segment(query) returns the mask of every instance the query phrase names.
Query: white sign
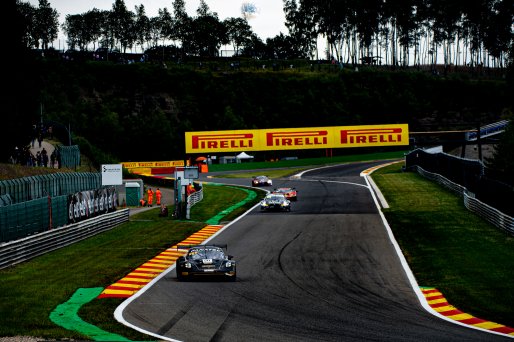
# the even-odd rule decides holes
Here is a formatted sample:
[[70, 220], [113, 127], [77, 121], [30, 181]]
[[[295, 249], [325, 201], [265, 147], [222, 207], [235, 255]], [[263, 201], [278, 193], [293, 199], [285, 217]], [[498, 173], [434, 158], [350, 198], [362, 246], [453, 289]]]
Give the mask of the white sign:
[[181, 180], [184, 180], [184, 171], [182, 170], [175, 170], [175, 178], [177, 181], [180, 177]]
[[185, 167], [184, 170], [184, 178], [189, 179], [197, 179], [199, 178], [199, 174], [198, 167]]
[[122, 164], [102, 164], [101, 166], [102, 180], [102, 186], [109, 185], [121, 185], [123, 184], [122, 179]]

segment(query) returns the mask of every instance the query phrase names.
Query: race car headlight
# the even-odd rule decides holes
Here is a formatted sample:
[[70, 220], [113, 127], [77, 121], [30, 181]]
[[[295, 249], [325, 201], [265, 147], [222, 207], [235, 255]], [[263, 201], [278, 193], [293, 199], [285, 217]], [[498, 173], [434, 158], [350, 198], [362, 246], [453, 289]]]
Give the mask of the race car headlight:
[[227, 261], [225, 265], [227, 268], [233, 267], [232, 266], [232, 261]]
[[186, 262], [184, 265], [185, 268], [191, 268], [192, 266], [190, 262]]
[[268, 206], [268, 204], [264, 202], [262, 202], [261, 205], [264, 206]]

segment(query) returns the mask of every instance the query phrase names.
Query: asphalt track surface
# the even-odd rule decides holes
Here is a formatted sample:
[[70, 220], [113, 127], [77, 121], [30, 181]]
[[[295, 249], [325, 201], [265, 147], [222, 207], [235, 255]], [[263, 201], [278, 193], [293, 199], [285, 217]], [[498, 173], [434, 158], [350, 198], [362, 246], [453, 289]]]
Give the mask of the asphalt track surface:
[[[291, 212], [260, 212], [259, 208], [255, 208], [214, 237], [210, 242], [228, 244], [228, 250], [237, 262], [237, 282], [212, 281], [178, 282], [173, 267], [136, 295], [130, 298], [120, 307], [125, 324], [165, 340], [196, 341], [501, 341], [509, 338], [454, 324], [435, 316], [424, 309], [394, 247], [364, 178], [359, 176], [360, 172], [378, 163], [358, 163], [314, 170], [303, 174], [300, 180], [274, 179], [273, 187], [286, 186], [297, 187], [299, 200], [293, 203]], [[250, 185], [250, 179], [216, 179], [210, 180], [220, 183]], [[418, 284], [429, 287], [434, 284]]]

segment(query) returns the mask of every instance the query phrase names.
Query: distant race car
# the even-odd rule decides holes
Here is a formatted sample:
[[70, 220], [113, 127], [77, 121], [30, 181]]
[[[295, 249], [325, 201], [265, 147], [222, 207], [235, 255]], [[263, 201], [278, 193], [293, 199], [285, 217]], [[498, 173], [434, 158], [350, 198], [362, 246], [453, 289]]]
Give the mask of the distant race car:
[[176, 272], [178, 281], [189, 280], [194, 278], [209, 277], [215, 277], [222, 278], [228, 281], [236, 281], [236, 263], [231, 255], [227, 255], [223, 249], [227, 250], [227, 245], [196, 245], [192, 246], [179, 246], [176, 248], [188, 248], [187, 255], [178, 257], [176, 264]]
[[279, 193], [269, 193], [260, 203], [260, 207], [261, 211], [291, 211], [291, 203], [283, 194]]
[[285, 195], [286, 199], [293, 201], [297, 201], [297, 191], [295, 188], [287, 187], [282, 187], [274, 190], [273, 193], [281, 193]]
[[252, 186], [272, 186], [272, 180], [270, 179], [266, 176], [254, 176], [252, 179]]

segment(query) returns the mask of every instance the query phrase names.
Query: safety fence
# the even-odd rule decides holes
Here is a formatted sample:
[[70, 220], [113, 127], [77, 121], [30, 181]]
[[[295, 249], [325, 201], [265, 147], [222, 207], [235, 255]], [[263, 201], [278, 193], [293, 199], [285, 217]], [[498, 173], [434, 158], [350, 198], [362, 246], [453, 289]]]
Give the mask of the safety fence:
[[465, 207], [469, 210], [475, 213], [492, 224], [509, 233], [514, 235], [514, 218], [505, 214], [499, 210], [484, 203], [477, 199], [473, 193], [468, 191], [466, 188], [449, 180], [441, 175], [429, 172], [418, 166], [411, 167], [416, 170], [421, 175], [444, 186], [463, 197]]
[[114, 187], [103, 187], [101, 183], [101, 173], [76, 172], [78, 173], [58, 173], [20, 178], [0, 181], [0, 243], [14, 240], [93, 217], [102, 214], [116, 210], [118, 204], [117, 193]]
[[0, 269], [20, 263], [31, 259], [35, 257], [72, 244], [88, 238], [111, 229], [129, 220], [129, 209], [121, 209], [119, 210], [62, 227], [46, 231], [13, 241], [6, 243], [0, 244]]
[[[0, 196], [7, 197], [11, 200], [8, 204], [20, 203], [44, 197], [50, 196], [55, 197], [92, 189], [97, 189], [101, 187], [101, 173], [93, 173], [77, 172], [61, 173], [50, 174], [26, 177], [9, 180], [0, 181]], [[5, 201], [0, 201], [0, 206], [4, 205]]]
[[0, 243], [14, 240], [22, 238], [58, 227], [78, 222], [116, 210], [118, 205], [118, 198], [115, 186], [107, 186], [99, 189], [82, 191], [76, 192], [72, 194], [54, 197], [48, 196], [33, 200], [0, 207]]
[[203, 187], [200, 188], [200, 189], [187, 196], [186, 216], [186, 219], [190, 219], [190, 209], [196, 204], [203, 200], [204, 193], [203, 191]]
[[465, 188], [469, 193], [473, 193], [475, 198], [488, 205], [510, 216], [514, 216], [514, 206], [510, 205], [514, 195], [514, 185], [512, 177], [487, 167], [480, 160], [461, 158], [444, 153], [431, 153], [421, 149], [417, 149], [405, 155], [406, 170], [418, 166], [427, 171], [442, 176], [446, 179]]
[[68, 223], [67, 212], [67, 196], [57, 196], [59, 197], [48, 198], [46, 197], [7, 206], [0, 207], [0, 242], [5, 242], [23, 238], [29, 235], [45, 231], [53, 227], [57, 227], [62, 226]]
[[191, 194], [187, 197], [187, 201], [188, 207], [192, 207], [193, 206], [199, 202], [203, 200], [203, 187]]

